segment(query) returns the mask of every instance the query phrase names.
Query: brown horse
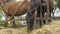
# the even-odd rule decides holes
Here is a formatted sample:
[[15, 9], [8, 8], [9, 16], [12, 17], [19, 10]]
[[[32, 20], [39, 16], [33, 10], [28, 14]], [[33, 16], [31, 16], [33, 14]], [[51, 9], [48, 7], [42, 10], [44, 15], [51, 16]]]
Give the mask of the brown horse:
[[[2, 6], [4, 12], [6, 14], [7, 17], [12, 16], [13, 13], [15, 12], [16, 10], [19, 7], [19, 4], [21, 6], [22, 5], [22, 7], [18, 10], [14, 16], [19, 16], [25, 14], [27, 11], [26, 11], [30, 7], [30, 0], [26, 0], [26, 2], [22, 5], [23, 1], [16, 2], [14, 1], [14, 2], [10, 2], [8, 4], [5, 4], [7, 2], [7, 0], [0, 0], [0, 5], [5, 4], [4, 6]], [[32, 24], [30, 25], [30, 24], [28, 24], [29, 26], [34, 26]], [[15, 23], [13, 22], [13, 26], [15, 26]], [[52, 6], [51, 4], [48, 5]], [[12, 19], [14, 19], [14, 17]], [[50, 3], [51, 3], [51, 0]], [[36, 0], [36, 1], [38, 1]], [[37, 2], [36, 2], [37, 3]], [[52, 8], [52, 7], [51, 7]], [[33, 21], [33, 20], [32, 20]], [[7, 24], [7, 23], [6, 23]], [[31, 28], [31, 27], [30, 28]]]
[[[5, 4], [5, 5], [2, 6], [3, 9], [3, 11], [6, 14], [7, 17], [9, 17], [10, 16], [11, 17], [16, 10], [16, 9], [18, 9], [19, 6], [21, 6], [21, 8], [19, 8], [19, 10], [17, 10], [16, 14], [14, 16], [20, 16], [24, 14], [27, 12], [27, 9], [31, 6], [29, 4], [30, 3], [30, 0], [18, 1], [17, 3], [16, 1], [12, 1], [12, 2], [10, 2], [8, 0], [0, 0], [0, 5]], [[15, 23], [13, 22], [13, 26], [15, 26]], [[25, 1], [25, 3], [23, 5], [22, 4]], [[11, 19], [14, 19], [14, 17], [11, 18]], [[8, 4], [7, 2], [9, 2]], [[7, 4], [5, 4], [6, 2]], [[6, 25], [7, 25], [7, 22]], [[22, 6], [21, 5], [22, 5]]]

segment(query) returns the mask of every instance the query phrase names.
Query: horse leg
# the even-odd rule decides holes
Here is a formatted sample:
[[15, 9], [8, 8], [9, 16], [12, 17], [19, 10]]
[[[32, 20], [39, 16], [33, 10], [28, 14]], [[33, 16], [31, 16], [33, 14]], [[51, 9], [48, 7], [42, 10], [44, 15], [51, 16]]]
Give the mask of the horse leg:
[[34, 16], [35, 10], [32, 10], [35, 8], [30, 7], [30, 8], [27, 12], [26, 18], [28, 30], [28, 32], [31, 32], [33, 28], [34, 20]]
[[[37, 24], [41, 29], [42, 25], [42, 22], [43, 21], [39, 20], [38, 19]], [[37, 9], [37, 17], [40, 17], [40, 5]]]
[[[46, 23], [45, 19], [44, 19], [43, 20], [43, 24], [47, 24]], [[43, 18], [44, 18], [44, 17], [45, 13], [43, 11], [42, 16]]]
[[[15, 29], [16, 26], [15, 21], [13, 21], [13, 26]], [[11, 18], [14, 19], [14, 18], [15, 17]]]
[[[44, 18], [45, 14], [46, 10], [46, 6], [44, 6], [46, 5], [42, 6], [43, 10], [42, 13], [42, 17]], [[45, 19], [44, 19], [43, 20], [43, 24], [47, 24], [46, 23]]]
[[[53, 12], [53, 8], [50, 7], [50, 11], [49, 9], [50, 12], [49, 17], [51, 18], [51, 14]], [[51, 19], [50, 19], [49, 18], [48, 22], [51, 22]]]
[[[8, 22], [5, 22], [5, 27], [7, 27]], [[7, 20], [7, 19], [6, 18], [6, 20]]]
[[27, 12], [26, 21], [27, 21], [28, 31], [32, 31], [34, 22], [34, 17], [35, 9], [37, 9], [38, 4], [39, 6], [39, 1], [37, 5], [37, 0], [31, 0], [30, 4], [30, 8]]
[[[50, 12], [49, 17], [51, 18], [51, 11]], [[48, 22], [51, 22], [51, 19], [50, 19], [49, 18]]]
[[[12, 25], [13, 28], [17, 27], [16, 26], [15, 21], [12, 21], [13, 24]], [[14, 19], [14, 17], [10, 18], [13, 19]]]
[[29, 13], [28, 11], [26, 18], [28, 29], [28, 31], [31, 31], [33, 29], [34, 19], [34, 13], [33, 15], [34, 11], [32, 14], [32, 10], [30, 11], [29, 9]]
[[[5, 22], [5, 27], [7, 27], [8, 21]], [[7, 16], [6, 14], [7, 18], [5, 17], [6, 20], [8, 20], [7, 17], [8, 19], [8, 14]]]

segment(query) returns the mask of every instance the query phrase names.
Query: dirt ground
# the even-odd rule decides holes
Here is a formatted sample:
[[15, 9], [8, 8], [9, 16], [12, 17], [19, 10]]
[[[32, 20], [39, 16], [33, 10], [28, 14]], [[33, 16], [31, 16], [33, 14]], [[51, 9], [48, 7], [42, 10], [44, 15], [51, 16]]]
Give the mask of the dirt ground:
[[[47, 25], [45, 25], [41, 28], [39, 29], [35, 29], [29, 34], [60, 34], [60, 21], [53, 21], [53, 22]], [[15, 28], [17, 29], [11, 28], [4, 28], [0, 29], [0, 34], [27, 34], [27, 28], [25, 27], [21, 28]]]

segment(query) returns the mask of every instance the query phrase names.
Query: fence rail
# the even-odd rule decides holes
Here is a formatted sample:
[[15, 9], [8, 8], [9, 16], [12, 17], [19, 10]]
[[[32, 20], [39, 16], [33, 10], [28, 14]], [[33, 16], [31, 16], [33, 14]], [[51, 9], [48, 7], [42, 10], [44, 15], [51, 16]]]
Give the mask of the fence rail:
[[12, 19], [10, 20], [0, 20], [0, 22], [4, 22], [13, 21], [26, 21], [26, 19]]

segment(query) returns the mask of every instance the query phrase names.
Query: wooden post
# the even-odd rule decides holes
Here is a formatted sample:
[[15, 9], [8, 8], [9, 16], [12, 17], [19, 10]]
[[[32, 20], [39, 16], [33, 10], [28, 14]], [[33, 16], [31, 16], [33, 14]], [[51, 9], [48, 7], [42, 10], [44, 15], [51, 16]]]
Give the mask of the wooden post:
[[[49, 0], [47, 0], [47, 18], [49, 18], [49, 13], [50, 15], [49, 8]], [[48, 24], [47, 22], [46, 24]]]
[[49, 0], [47, 0], [47, 16], [49, 19]]
[[43, 22], [42, 11], [43, 11], [42, 6], [44, 0], [41, 0], [40, 5], [40, 18], [42, 19], [40, 19], [42, 23], [43, 26]]

